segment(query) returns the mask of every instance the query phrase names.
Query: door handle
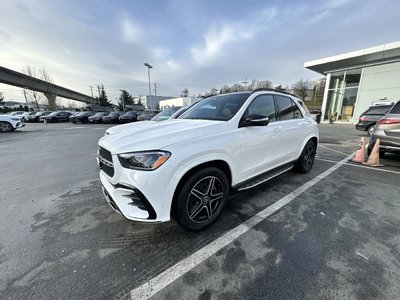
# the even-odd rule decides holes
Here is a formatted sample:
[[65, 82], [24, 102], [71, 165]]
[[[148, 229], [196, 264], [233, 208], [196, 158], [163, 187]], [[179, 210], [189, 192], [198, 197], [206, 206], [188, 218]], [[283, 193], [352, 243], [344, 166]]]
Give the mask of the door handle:
[[280, 129], [282, 128], [278, 127], [274, 129], [273, 132], [274, 133], [278, 133], [282, 130]]

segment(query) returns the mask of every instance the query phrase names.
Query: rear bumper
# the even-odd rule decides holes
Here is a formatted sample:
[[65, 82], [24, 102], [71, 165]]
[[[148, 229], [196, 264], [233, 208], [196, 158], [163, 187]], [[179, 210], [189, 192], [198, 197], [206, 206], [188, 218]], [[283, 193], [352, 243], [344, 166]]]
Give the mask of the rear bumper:
[[374, 126], [375, 123], [371, 123], [371, 122], [366, 123], [360, 122], [362, 123], [357, 123], [355, 126], [356, 129], [362, 131], [367, 131], [367, 130], [370, 126]]

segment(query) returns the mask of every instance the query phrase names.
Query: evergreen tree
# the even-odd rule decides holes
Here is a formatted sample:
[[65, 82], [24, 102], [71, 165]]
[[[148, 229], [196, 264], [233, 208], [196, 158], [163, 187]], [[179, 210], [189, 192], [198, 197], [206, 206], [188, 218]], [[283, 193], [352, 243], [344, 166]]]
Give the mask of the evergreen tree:
[[134, 100], [132, 96], [125, 90], [121, 90], [121, 92], [120, 96], [118, 100], [118, 106], [120, 111], [123, 111], [124, 109], [124, 105], [126, 108], [126, 105], [132, 105], [134, 104]]
[[110, 106], [111, 104], [111, 103], [108, 99], [107, 95], [105, 91], [104, 86], [102, 83], [99, 87], [98, 85], [99, 93], [100, 93], [99, 97], [97, 97], [98, 100], [100, 105], [103, 106]]

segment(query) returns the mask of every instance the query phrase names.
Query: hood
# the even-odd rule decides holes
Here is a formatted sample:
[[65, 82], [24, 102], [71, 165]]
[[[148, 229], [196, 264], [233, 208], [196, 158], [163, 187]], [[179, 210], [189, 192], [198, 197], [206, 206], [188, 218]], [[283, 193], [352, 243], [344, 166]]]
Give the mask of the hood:
[[214, 134], [228, 130], [228, 126], [226, 122], [220, 121], [198, 120], [190, 120], [181, 119], [172, 121], [158, 122], [146, 122], [132, 123], [113, 127], [107, 130], [109, 132], [113, 129], [112, 133], [100, 139], [99, 145], [108, 149], [113, 153], [122, 153], [138, 151], [165, 149], [167, 146], [195, 139], [202, 136]]

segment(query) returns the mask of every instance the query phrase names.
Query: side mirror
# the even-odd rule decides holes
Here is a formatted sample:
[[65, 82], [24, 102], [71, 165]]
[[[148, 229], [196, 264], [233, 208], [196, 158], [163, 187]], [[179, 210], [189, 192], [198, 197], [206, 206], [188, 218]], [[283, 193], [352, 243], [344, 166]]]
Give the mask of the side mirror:
[[260, 126], [267, 126], [269, 123], [269, 118], [265, 116], [259, 115], [250, 115], [246, 118], [241, 120], [239, 124], [239, 127], [243, 127]]

